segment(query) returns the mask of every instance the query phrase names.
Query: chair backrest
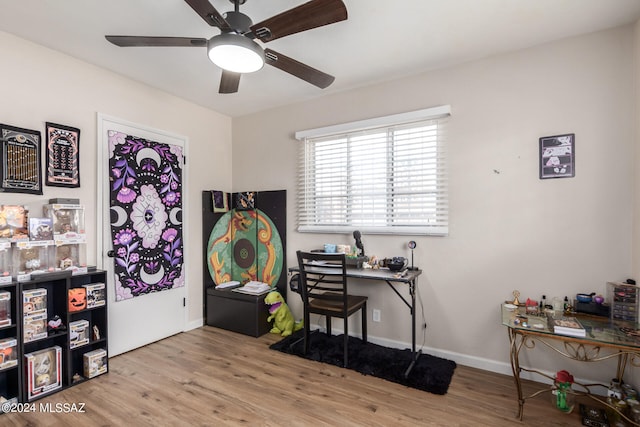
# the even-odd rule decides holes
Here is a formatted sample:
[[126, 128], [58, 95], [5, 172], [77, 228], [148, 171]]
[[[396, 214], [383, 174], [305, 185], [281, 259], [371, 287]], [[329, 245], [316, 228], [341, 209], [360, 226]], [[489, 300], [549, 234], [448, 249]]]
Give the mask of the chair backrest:
[[302, 296], [303, 303], [307, 305], [310, 299], [341, 301], [346, 311], [348, 293], [347, 292], [346, 259], [345, 254], [341, 253], [334, 254], [330, 254], [318, 252], [307, 252], [297, 251], [297, 255], [300, 275], [298, 290]]

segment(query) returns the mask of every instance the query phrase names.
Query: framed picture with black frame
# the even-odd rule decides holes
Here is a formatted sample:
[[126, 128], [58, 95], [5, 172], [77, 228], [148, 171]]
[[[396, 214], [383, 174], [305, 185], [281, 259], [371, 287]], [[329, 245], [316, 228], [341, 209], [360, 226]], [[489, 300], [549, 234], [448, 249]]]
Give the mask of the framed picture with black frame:
[[46, 141], [47, 145], [46, 162], [46, 178], [45, 183], [47, 186], [68, 187], [80, 187], [79, 156], [80, 129], [63, 125], [47, 122], [46, 125]]
[[559, 135], [543, 137], [539, 139], [539, 174], [540, 179], [575, 177], [575, 134], [563, 134]]
[[10, 193], [22, 193], [42, 195], [41, 144], [41, 131], [26, 129], [4, 124], [0, 124], [1, 159], [0, 164], [0, 191]]

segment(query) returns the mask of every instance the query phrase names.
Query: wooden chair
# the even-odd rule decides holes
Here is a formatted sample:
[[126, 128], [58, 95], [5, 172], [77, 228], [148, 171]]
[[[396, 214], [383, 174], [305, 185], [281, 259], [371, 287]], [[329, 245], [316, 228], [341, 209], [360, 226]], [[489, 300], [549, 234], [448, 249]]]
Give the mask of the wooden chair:
[[362, 310], [362, 341], [367, 342], [367, 313], [366, 306], [367, 296], [359, 296], [349, 295], [347, 290], [346, 259], [344, 254], [330, 254], [315, 252], [307, 252], [297, 251], [300, 278], [299, 283], [299, 290], [302, 296], [304, 311], [304, 352], [307, 353], [309, 349], [310, 321], [310, 314], [312, 313], [326, 316], [327, 334], [331, 337], [331, 317], [338, 317], [344, 320], [343, 366], [348, 367], [348, 317], [359, 310]]

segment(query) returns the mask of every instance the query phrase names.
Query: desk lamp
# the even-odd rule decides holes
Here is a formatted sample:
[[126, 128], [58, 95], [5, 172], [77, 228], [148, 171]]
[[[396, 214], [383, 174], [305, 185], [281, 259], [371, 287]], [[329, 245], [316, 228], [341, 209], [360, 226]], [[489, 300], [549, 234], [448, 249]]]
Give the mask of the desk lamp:
[[411, 267], [408, 268], [408, 270], [417, 270], [418, 268], [414, 266], [414, 249], [415, 249], [417, 245], [415, 241], [409, 241], [408, 244], [408, 246], [411, 250]]

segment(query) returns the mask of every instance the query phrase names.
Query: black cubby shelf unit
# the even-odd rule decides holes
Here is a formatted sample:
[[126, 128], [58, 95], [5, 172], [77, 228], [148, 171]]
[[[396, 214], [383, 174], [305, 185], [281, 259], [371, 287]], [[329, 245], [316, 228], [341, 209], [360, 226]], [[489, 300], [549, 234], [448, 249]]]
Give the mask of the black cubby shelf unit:
[[8, 292], [10, 296], [9, 313], [6, 314], [11, 319], [9, 324], [0, 326], [0, 340], [5, 340], [16, 339], [16, 346], [10, 350], [13, 354], [10, 355], [3, 352], [2, 361], [9, 358], [16, 359], [17, 362], [15, 366], [0, 368], [0, 396], [10, 401], [14, 399], [19, 401], [22, 395], [21, 366], [20, 361], [22, 360], [21, 347], [17, 345], [20, 341], [21, 331], [21, 325], [18, 308], [19, 295], [17, 283], [13, 282], [5, 284], [0, 284], [0, 292]]
[[69, 352], [68, 363], [68, 380], [70, 385], [75, 385], [88, 379], [84, 375], [84, 354], [96, 350], [103, 349], [107, 350], [108, 325], [107, 316], [106, 273], [102, 271], [96, 271], [95, 273], [91, 272], [85, 275], [80, 275], [72, 276], [70, 284], [70, 288], [78, 288], [88, 285], [99, 283], [105, 284], [104, 291], [104, 305], [86, 308], [80, 311], [68, 312], [66, 324], [68, 328], [71, 322], [75, 322], [83, 320], [88, 323], [88, 343], [71, 348], [71, 335], [67, 341], [67, 347]]
[[[81, 288], [85, 285], [100, 283], [106, 284], [106, 272], [99, 270], [73, 275], [69, 271], [46, 273], [35, 277], [28, 281], [18, 283], [17, 291], [19, 292], [21, 302], [18, 308], [20, 323], [24, 322], [25, 311], [24, 293], [38, 289], [46, 289], [46, 295], [47, 321], [56, 316], [60, 318], [64, 326], [61, 331], [49, 330], [47, 336], [26, 343], [23, 323], [23, 333], [18, 334], [18, 341], [20, 350], [21, 396], [21, 402], [33, 401], [84, 381], [83, 355], [89, 351], [101, 348], [107, 350], [107, 324], [106, 285], [104, 289], [105, 304], [101, 306], [72, 312], [68, 310], [69, 306], [69, 289], [76, 288]], [[61, 386], [34, 396], [29, 394], [29, 388], [30, 375], [27, 370], [27, 364], [26, 355], [60, 346], [61, 352], [60, 366], [61, 370]], [[89, 330], [89, 343], [72, 348], [70, 342], [72, 338], [69, 328], [69, 323], [77, 320], [87, 320]], [[94, 338], [93, 325], [99, 332], [99, 338]]]

